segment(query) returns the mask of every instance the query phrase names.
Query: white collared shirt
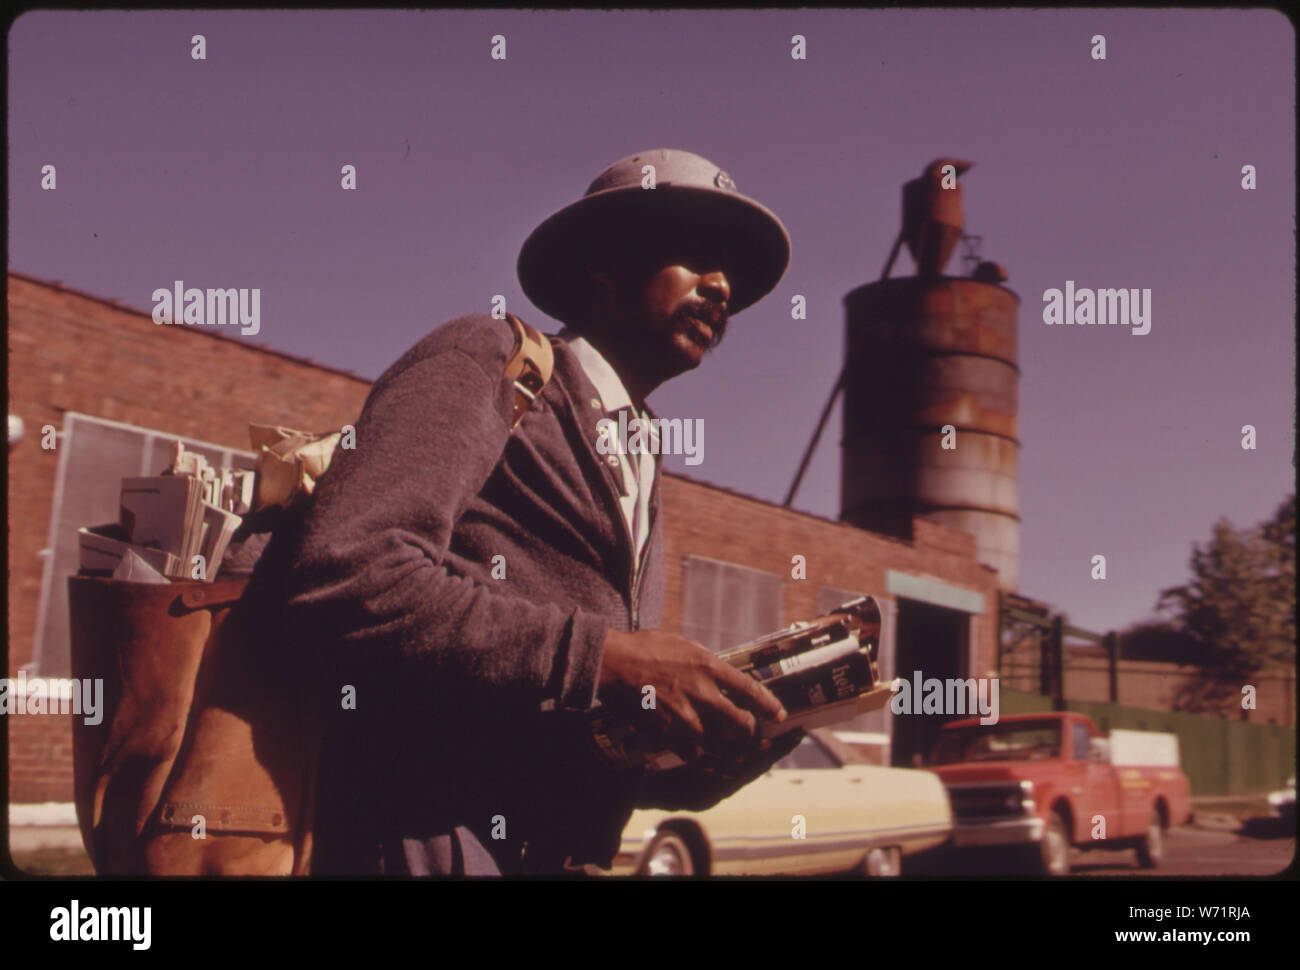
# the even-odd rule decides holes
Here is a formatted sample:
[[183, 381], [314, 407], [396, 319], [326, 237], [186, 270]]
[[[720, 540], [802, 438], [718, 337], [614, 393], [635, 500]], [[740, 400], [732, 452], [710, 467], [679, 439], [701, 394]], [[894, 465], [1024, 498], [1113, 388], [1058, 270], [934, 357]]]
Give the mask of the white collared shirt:
[[639, 416], [650, 433], [642, 437], [650, 441], [649, 449], [630, 456], [621, 446], [616, 448], [623, 482], [620, 500], [624, 521], [634, 548], [634, 561], [639, 564], [642, 551], [649, 537], [649, 505], [655, 477], [655, 463], [658, 450], [658, 435], [647, 412], [635, 408], [623, 383], [611, 364], [584, 338], [565, 328], [560, 333], [599, 395], [600, 400], [591, 402], [603, 409], [606, 417], [618, 423], [620, 410], [627, 409], [628, 437], [632, 437], [634, 419]]

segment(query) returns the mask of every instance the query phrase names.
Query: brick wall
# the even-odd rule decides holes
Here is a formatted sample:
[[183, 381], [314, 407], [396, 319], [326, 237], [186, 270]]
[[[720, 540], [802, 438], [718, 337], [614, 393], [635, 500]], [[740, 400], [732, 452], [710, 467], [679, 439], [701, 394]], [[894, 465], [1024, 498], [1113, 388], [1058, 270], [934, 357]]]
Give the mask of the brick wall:
[[[1203, 680], [1206, 675], [1203, 668], [1166, 662], [1122, 660], [1118, 664], [1116, 703], [1130, 707], [1167, 711], [1176, 710], [1176, 701], [1182, 689]], [[1291, 725], [1295, 723], [1296, 687], [1294, 672], [1283, 667], [1262, 672], [1251, 681], [1256, 690], [1254, 709], [1243, 711], [1232, 705], [1225, 715], [1253, 723]], [[1109, 673], [1104, 655], [1097, 650], [1067, 650], [1064, 691], [1067, 701], [1110, 703]], [[1003, 675], [1003, 687], [1035, 693], [1039, 689], [1038, 673], [1020, 666], [1012, 675]], [[1026, 656], [1022, 650], [1019, 663], [1025, 664]]]
[[[1118, 666], [1118, 703], [1131, 707], [1173, 711], [1176, 699], [1183, 687], [1193, 685], [1205, 677], [1200, 667], [1155, 661], [1121, 661]], [[1251, 682], [1256, 688], [1255, 709], [1242, 712], [1239, 707], [1232, 707], [1231, 717], [1257, 723], [1294, 724], [1295, 688], [1294, 676], [1288, 673], [1275, 672], [1257, 677]], [[1100, 702], [1109, 701], [1108, 674], [1104, 667], [1099, 669], [1094, 661], [1083, 668], [1066, 670], [1066, 697], [1074, 700]]]
[[[880, 599], [891, 599], [885, 592], [885, 573], [891, 569], [935, 579], [984, 594], [985, 611], [979, 624], [975, 671], [991, 670], [996, 664], [998, 595], [995, 572], [975, 561], [975, 542], [968, 533], [916, 519], [915, 544], [864, 531], [850, 525], [782, 507], [682, 477], [665, 476], [663, 500], [666, 529], [667, 597], [663, 627], [680, 631], [686, 556], [696, 555], [732, 562], [784, 577], [781, 618], [784, 624], [816, 615], [818, 591], [821, 586], [868, 592]], [[806, 579], [792, 579], [792, 556], [805, 556]]]
[[9, 747], [10, 801], [17, 803], [70, 802], [74, 800], [72, 765], [72, 714], [6, 716]]

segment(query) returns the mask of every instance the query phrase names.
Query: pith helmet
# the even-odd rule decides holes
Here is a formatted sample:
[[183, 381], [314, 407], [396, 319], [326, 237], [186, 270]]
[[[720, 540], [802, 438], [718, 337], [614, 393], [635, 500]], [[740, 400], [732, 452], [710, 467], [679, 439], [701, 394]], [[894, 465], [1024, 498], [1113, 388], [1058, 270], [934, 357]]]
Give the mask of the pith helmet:
[[[623, 239], [634, 243], [641, 237], [667, 233], [670, 238], [693, 239], [719, 248], [731, 288], [727, 311], [731, 316], [758, 301], [776, 286], [788, 265], [790, 250], [789, 234], [777, 216], [761, 204], [739, 193], [729, 175], [713, 162], [690, 152], [671, 149], [644, 151], [616, 161], [596, 177], [582, 198], [549, 217], [531, 233], [521, 248], [517, 269], [524, 292], [542, 312], [561, 320], [572, 320], [585, 304], [589, 282], [584, 273], [583, 259], [593, 248]], [[655, 166], [655, 189], [643, 188], [643, 166]]]

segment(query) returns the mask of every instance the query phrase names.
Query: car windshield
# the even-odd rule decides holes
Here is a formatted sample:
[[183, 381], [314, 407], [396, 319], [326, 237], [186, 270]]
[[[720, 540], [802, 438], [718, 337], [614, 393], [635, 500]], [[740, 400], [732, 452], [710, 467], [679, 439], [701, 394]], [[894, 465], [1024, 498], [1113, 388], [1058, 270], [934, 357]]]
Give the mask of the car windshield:
[[1036, 722], [1031, 723], [1007, 724], [944, 729], [929, 763], [938, 765], [977, 761], [1031, 760], [1060, 757], [1061, 748], [1061, 732], [1059, 723]]

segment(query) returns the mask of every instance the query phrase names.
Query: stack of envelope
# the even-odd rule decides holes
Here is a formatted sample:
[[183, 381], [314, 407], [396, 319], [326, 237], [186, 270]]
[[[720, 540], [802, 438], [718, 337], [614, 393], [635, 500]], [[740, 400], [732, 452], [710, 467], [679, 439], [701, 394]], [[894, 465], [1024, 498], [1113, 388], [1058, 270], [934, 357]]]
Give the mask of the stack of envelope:
[[[761, 737], [770, 738], [798, 729], [810, 729], [842, 721], [884, 706], [893, 694], [889, 683], [881, 684], [877, 661], [881, 624], [880, 608], [871, 596], [860, 597], [810, 621], [801, 622], [719, 654], [719, 658], [760, 681], [783, 703], [789, 717], [780, 723], [763, 722]], [[683, 760], [638, 729], [627, 717], [618, 718], [599, 705], [588, 720], [598, 749], [616, 766], [648, 764], [651, 768], [663, 770], [681, 765]]]
[[187, 452], [178, 441], [172, 463], [163, 475], [122, 479], [118, 522], [79, 529], [82, 571], [137, 582], [167, 582], [174, 579], [214, 580], [228, 544], [252, 505], [256, 481], [252, 470], [214, 469], [200, 453]]

